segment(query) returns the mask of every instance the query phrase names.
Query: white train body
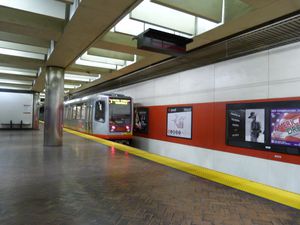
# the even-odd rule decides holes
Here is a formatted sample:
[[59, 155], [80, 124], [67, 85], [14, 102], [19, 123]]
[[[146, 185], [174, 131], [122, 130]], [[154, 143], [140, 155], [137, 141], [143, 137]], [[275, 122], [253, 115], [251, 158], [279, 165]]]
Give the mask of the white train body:
[[129, 142], [132, 138], [133, 116], [133, 105], [131, 97], [115, 94], [96, 94], [85, 97], [71, 100], [64, 102], [64, 126], [68, 128], [103, 138], [112, 140], [116, 140]]

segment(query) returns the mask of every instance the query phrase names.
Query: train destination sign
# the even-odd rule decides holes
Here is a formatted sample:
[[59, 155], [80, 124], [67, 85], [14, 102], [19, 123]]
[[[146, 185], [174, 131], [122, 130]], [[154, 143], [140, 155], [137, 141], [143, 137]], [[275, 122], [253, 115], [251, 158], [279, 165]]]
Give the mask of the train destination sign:
[[122, 105], [126, 105], [130, 104], [131, 100], [129, 99], [109, 99], [109, 103], [111, 104]]

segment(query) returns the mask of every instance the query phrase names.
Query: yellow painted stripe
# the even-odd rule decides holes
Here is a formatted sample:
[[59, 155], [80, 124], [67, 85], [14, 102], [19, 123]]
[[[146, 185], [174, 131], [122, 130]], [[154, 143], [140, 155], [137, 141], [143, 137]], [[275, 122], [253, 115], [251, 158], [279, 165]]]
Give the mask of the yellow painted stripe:
[[97, 142], [108, 146], [115, 147], [119, 150], [128, 152], [129, 153], [152, 161], [166, 166], [174, 168], [181, 171], [222, 184], [240, 190], [277, 202], [294, 208], [300, 209], [300, 195], [255, 182], [227, 174], [219, 172], [184, 162], [161, 156], [144, 151], [139, 149], [96, 137], [78, 132], [76, 131], [64, 128], [64, 131], [87, 139], [92, 140]]

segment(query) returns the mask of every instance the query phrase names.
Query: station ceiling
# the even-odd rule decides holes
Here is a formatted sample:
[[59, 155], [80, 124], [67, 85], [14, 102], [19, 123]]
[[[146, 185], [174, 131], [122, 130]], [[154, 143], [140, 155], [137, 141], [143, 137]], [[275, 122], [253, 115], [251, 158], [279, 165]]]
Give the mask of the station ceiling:
[[[50, 65], [65, 68], [65, 90], [66, 94], [74, 95], [103, 89], [108, 86], [115, 87], [169, 74], [202, 65], [219, 52], [226, 47], [224, 55], [246, 48], [245, 44], [254, 48], [263, 48], [257, 43], [266, 37], [274, 43], [286, 40], [298, 40], [300, 35], [297, 29], [300, 21], [298, 17], [300, 6], [300, 0], [180, 0], [176, 1], [170, 0], [59, 0], [0, 0], [0, 89], [12, 89], [31, 90], [40, 92], [44, 90], [46, 67]], [[145, 50], [138, 49], [135, 37], [149, 28], [156, 29], [192, 39], [194, 41], [187, 45], [187, 55], [178, 57]], [[294, 28], [289, 25], [290, 30], [284, 30], [280, 33], [270, 29], [267, 34], [265, 26], [256, 32], [254, 39], [251, 29], [262, 24], [275, 24], [277, 31], [280, 24], [277, 18], [282, 18], [282, 21], [292, 20]], [[288, 32], [294, 35], [282, 35]], [[231, 40], [239, 36], [238, 41]], [[263, 41], [265, 46], [268, 41]]]

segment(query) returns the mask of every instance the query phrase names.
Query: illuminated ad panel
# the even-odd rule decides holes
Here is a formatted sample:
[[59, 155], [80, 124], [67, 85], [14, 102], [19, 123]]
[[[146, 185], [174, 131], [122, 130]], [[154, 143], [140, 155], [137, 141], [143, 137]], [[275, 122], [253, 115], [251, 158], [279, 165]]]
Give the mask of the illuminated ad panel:
[[288, 109], [271, 109], [271, 140], [271, 144], [276, 144], [288, 146], [292, 146], [299, 147], [300, 145], [300, 109], [290, 108]]
[[226, 144], [228, 145], [247, 148], [257, 149], [267, 151], [272, 151], [282, 153], [300, 155], [300, 101], [277, 101], [272, 102], [261, 102], [247, 103], [227, 104], [226, 108], [227, 119], [226, 123], [227, 127], [226, 132]]
[[149, 117], [149, 112], [148, 108], [144, 107], [136, 107], [134, 111], [134, 131], [138, 133], [142, 133], [147, 134], [148, 132], [148, 127], [149, 121], [148, 123]]
[[228, 137], [232, 140], [237, 141], [241, 141], [261, 143], [265, 143], [265, 109], [239, 109], [235, 110], [229, 110], [228, 115]]
[[245, 110], [230, 110], [228, 113], [228, 134], [230, 139], [237, 140], [244, 140], [245, 138], [245, 131], [244, 133], [245, 126], [245, 122], [244, 124], [245, 118]]
[[169, 107], [167, 110], [167, 136], [174, 137], [190, 139], [192, 138], [192, 107]]
[[246, 109], [245, 112], [245, 141], [251, 142], [264, 143], [265, 143], [265, 109]]

